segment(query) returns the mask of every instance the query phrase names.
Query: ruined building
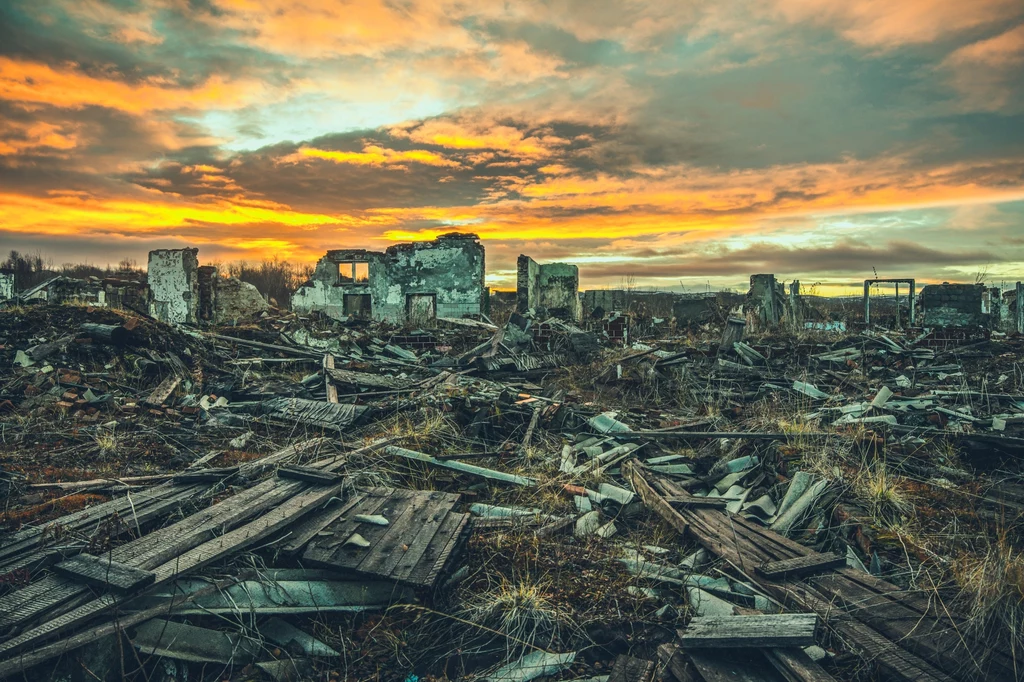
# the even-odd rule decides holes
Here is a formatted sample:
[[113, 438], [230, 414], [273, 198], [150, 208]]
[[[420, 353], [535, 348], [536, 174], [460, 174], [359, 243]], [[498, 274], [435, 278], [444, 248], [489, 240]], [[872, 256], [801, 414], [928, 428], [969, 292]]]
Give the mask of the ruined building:
[[336, 319], [358, 318], [395, 323], [409, 322], [420, 323], [436, 318], [459, 318], [486, 313], [486, 290], [484, 286], [484, 248], [475, 234], [450, 233], [431, 241], [393, 245], [382, 252], [353, 249], [332, 250], [319, 260], [313, 276], [292, 295], [292, 309], [302, 312], [321, 311]]
[[0, 269], [0, 301], [4, 301], [15, 298], [16, 293], [15, 278], [15, 274], [13, 270], [4, 269]]
[[578, 266], [564, 263], [539, 264], [528, 256], [520, 254], [517, 265], [517, 311], [524, 314], [532, 310], [539, 317], [556, 317], [567, 320], [580, 320], [581, 310], [578, 291], [579, 283], [579, 273]]
[[198, 266], [198, 248], [180, 249], [163, 249], [150, 252], [148, 261], [149, 307], [151, 316], [171, 324], [197, 324], [201, 323], [228, 324], [256, 317], [269, 307], [254, 285], [232, 277], [220, 277], [213, 266]]

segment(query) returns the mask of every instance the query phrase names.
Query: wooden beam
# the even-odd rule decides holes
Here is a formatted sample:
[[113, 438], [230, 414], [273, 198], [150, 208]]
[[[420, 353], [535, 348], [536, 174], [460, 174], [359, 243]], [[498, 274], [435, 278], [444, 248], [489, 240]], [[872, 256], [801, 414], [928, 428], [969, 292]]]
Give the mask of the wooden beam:
[[846, 563], [845, 557], [832, 553], [816, 553], [810, 555], [777, 561], [768, 562], [755, 568], [758, 574], [768, 579], [773, 580], [810, 575], [845, 567]]
[[653, 489], [644, 477], [643, 468], [637, 460], [633, 459], [622, 464], [621, 469], [622, 475], [631, 485], [645, 506], [649, 509], [657, 513], [682, 535], [687, 533], [688, 525], [684, 518], [674, 509], [670, 503]]
[[154, 572], [136, 568], [132, 566], [114, 561], [107, 557], [99, 557], [83, 553], [57, 564], [53, 567], [55, 571], [74, 580], [103, 588], [108, 588], [121, 592], [130, 592], [152, 584], [156, 577]]
[[341, 474], [310, 467], [297, 465], [283, 465], [277, 471], [277, 477], [282, 478], [296, 480], [322, 485], [337, 484], [343, 477]]
[[655, 664], [650, 660], [635, 658], [625, 655], [621, 655], [617, 657], [609, 676], [607, 682], [652, 682], [655, 670]]
[[682, 648], [739, 648], [794, 647], [814, 645], [818, 619], [816, 614], [791, 613], [742, 616], [707, 616], [693, 618], [685, 629], [678, 632]]

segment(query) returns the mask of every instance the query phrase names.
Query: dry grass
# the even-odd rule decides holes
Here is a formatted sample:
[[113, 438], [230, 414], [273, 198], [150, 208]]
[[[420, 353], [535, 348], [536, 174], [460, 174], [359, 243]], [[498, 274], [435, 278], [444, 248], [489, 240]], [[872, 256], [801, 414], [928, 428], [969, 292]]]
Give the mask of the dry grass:
[[1012, 544], [1011, 538], [1017, 531], [1003, 528], [991, 542], [980, 552], [962, 553], [953, 564], [953, 574], [960, 591], [959, 598], [970, 629], [978, 639], [1009, 647], [1019, 658], [1024, 652], [1024, 563], [1024, 553]]
[[886, 527], [901, 523], [915, 509], [909, 492], [903, 479], [890, 473], [884, 460], [877, 460], [873, 463], [863, 462], [860, 470], [851, 482], [853, 494], [864, 504], [880, 526]]

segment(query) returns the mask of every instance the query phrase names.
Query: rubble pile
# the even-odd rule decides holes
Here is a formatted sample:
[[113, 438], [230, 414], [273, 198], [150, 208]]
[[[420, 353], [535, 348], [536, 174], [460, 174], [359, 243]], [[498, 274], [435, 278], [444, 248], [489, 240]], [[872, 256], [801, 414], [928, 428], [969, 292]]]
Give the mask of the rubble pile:
[[[1021, 334], [801, 323], [810, 313], [772, 279], [744, 313], [710, 317], [701, 299], [701, 322], [651, 324], [641, 335], [609, 334], [608, 319], [576, 311], [574, 271], [521, 260], [521, 309], [495, 325], [486, 315], [460, 319], [356, 315], [364, 301], [339, 297], [337, 307], [286, 312], [268, 306], [219, 326], [170, 325], [138, 312], [70, 304], [10, 304], [0, 312], [0, 679], [186, 680], [629, 680], [1020, 680], [1024, 610], [1024, 549], [1016, 526], [1024, 509], [1024, 381]], [[319, 286], [344, 265], [355, 288], [363, 255], [345, 251], [324, 259]]]

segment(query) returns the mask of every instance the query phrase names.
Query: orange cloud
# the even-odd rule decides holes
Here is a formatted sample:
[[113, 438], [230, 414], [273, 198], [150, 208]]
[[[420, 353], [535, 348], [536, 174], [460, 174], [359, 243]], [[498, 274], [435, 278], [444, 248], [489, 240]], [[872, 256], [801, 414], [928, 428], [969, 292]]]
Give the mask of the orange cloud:
[[1024, 23], [996, 36], [961, 47], [948, 56], [941, 65], [952, 73], [952, 83], [965, 97], [964, 105], [971, 109], [994, 110], [1002, 108], [1019, 87], [1024, 60]]
[[[449, 225], [464, 225], [488, 239], [544, 239], [556, 235], [561, 239], [616, 239], [658, 235], [659, 243], [670, 244], [675, 233], [683, 240], [702, 239], [701, 233], [713, 232], [719, 238], [756, 231], [763, 220], [835, 213], [855, 213], [1024, 200], [1024, 182], [1020, 181], [1021, 164], [1014, 161], [979, 167], [961, 164], [919, 170], [898, 156], [869, 161], [850, 160], [832, 164], [777, 166], [763, 169], [723, 172], [683, 166], [671, 167], [648, 175], [624, 179], [603, 175], [584, 177], [576, 175], [545, 176], [516, 189], [524, 199], [501, 199], [473, 206], [373, 210], [395, 222], [436, 221]], [[427, 239], [444, 232], [445, 227], [415, 233], [397, 227], [384, 234], [391, 240]]]
[[376, 145], [366, 145], [361, 152], [333, 151], [307, 147], [301, 148], [294, 153], [281, 158], [282, 162], [293, 163], [306, 159], [323, 159], [334, 163], [373, 166], [390, 166], [399, 167], [408, 162], [441, 167], [460, 167], [459, 163], [436, 153], [424, 150], [416, 150], [398, 151], [381, 147]]
[[90, 76], [76, 69], [74, 64], [55, 67], [40, 63], [0, 57], [0, 99], [77, 109], [87, 106], [103, 106], [135, 114], [161, 110], [172, 110], [238, 108], [262, 99], [268, 92], [262, 82], [247, 80], [229, 81], [218, 75], [212, 76], [203, 83], [194, 87], [184, 87], [154, 77], [135, 84], [112, 78]]
[[470, 120], [431, 119], [421, 123], [408, 123], [395, 126], [388, 130], [389, 134], [395, 137], [407, 139], [420, 144], [434, 145], [456, 150], [494, 150], [513, 154], [524, 160], [546, 158], [568, 144], [568, 140], [549, 134], [526, 134], [514, 127], [497, 124], [485, 119]]
[[36, 153], [48, 150], [63, 151], [75, 148], [78, 144], [78, 136], [77, 131], [68, 131], [66, 126], [62, 126], [40, 121], [22, 124], [11, 121], [4, 122], [0, 121], [0, 156], [23, 154], [30, 151]]

